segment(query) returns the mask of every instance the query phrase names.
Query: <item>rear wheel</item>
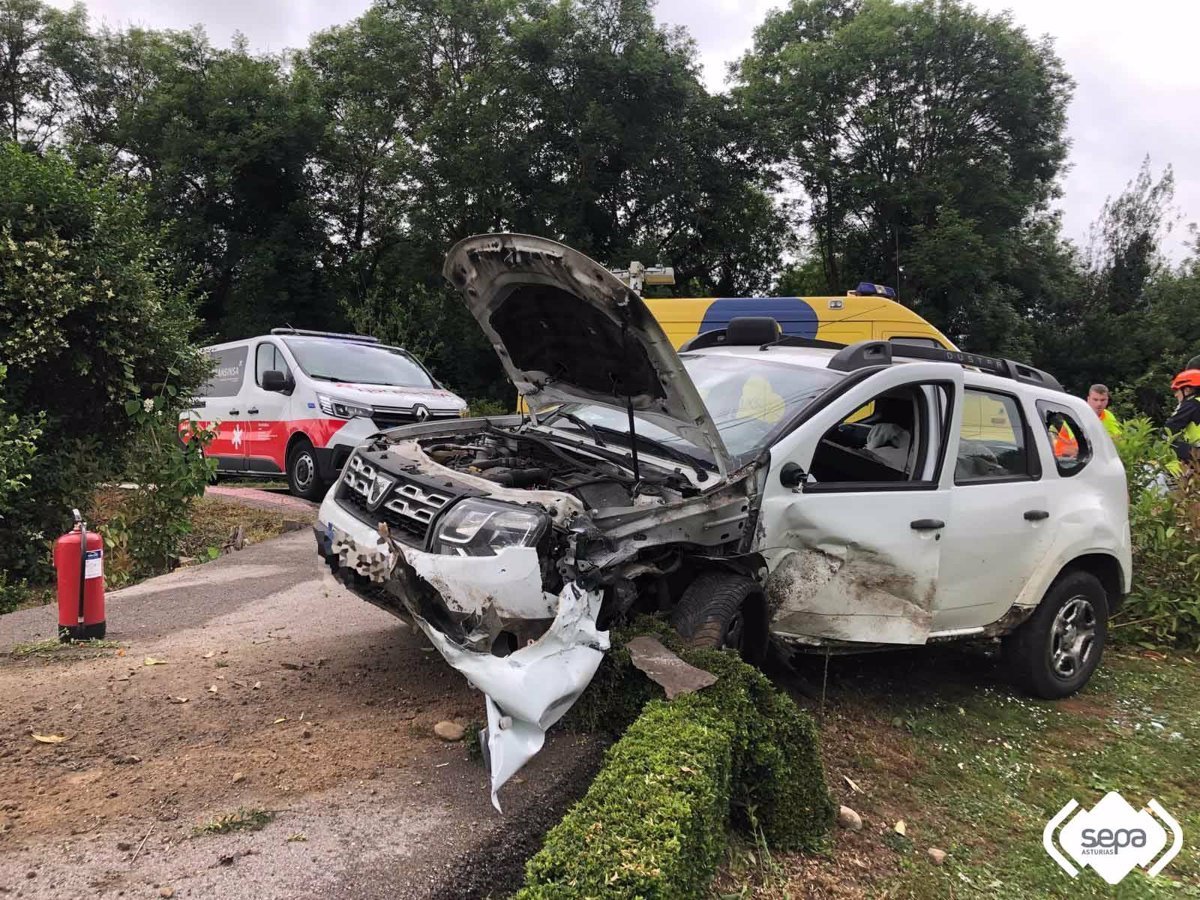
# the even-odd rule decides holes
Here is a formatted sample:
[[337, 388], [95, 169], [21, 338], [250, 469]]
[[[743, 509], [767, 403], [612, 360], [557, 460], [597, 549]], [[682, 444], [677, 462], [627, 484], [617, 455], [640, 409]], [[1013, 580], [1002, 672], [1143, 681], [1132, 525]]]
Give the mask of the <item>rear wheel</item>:
[[306, 439], [300, 439], [293, 447], [287, 460], [287, 476], [291, 493], [305, 499], [315, 501], [322, 499], [327, 487], [320, 477], [315, 453], [312, 444]]
[[1085, 685], [1099, 664], [1106, 640], [1108, 606], [1106, 593], [1100, 581], [1089, 572], [1076, 571], [1059, 578], [1049, 589], [1033, 615], [1004, 641], [1003, 652], [1008, 666], [1016, 682], [1035, 696], [1047, 699], [1058, 699], [1075, 693]]
[[764, 659], [768, 643], [766, 603], [760, 586], [751, 578], [724, 572], [702, 574], [689, 585], [672, 614], [672, 625], [690, 647], [716, 649], [727, 648], [736, 650], [746, 662], [757, 666]]

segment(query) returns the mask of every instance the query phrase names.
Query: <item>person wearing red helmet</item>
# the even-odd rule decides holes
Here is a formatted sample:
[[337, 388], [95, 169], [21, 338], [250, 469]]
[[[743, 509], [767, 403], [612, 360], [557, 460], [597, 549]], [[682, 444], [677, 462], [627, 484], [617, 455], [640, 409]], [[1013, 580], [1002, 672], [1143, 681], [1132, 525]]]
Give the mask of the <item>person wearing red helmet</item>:
[[1192, 424], [1200, 426], [1200, 368], [1188, 368], [1179, 373], [1172, 382], [1172, 391], [1179, 404], [1174, 412], [1165, 423], [1165, 428], [1172, 437], [1174, 449], [1181, 461], [1191, 462], [1198, 448], [1183, 438], [1183, 432]]

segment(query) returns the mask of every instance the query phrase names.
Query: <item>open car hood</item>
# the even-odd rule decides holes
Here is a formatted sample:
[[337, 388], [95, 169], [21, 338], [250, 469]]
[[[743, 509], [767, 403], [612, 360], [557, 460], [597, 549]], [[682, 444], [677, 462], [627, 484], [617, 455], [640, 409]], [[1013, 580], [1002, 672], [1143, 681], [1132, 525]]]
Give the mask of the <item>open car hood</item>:
[[624, 411], [630, 401], [639, 415], [711, 454], [723, 476], [730, 468], [729, 455], [714, 422], [667, 337], [638, 294], [597, 262], [553, 240], [527, 235], [502, 233], [479, 235], [462, 240], [449, 251], [442, 273], [459, 292], [495, 349], [510, 379], [534, 413], [565, 402], [593, 403]]

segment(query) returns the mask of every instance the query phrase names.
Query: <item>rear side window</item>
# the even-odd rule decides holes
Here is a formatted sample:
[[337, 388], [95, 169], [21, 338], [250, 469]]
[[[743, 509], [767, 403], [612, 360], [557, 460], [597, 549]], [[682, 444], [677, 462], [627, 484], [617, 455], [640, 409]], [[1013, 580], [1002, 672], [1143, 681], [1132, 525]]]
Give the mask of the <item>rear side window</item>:
[[1037, 467], [1031, 464], [1030, 449], [1027, 445], [1025, 423], [1017, 400], [1008, 395], [968, 388], [965, 393], [955, 472], [955, 484], [969, 484], [1037, 477], [1040, 473]]
[[1063, 407], [1046, 401], [1037, 401], [1037, 408], [1043, 419], [1055, 461], [1056, 467], [1060, 475], [1067, 477], [1073, 476], [1083, 469], [1092, 458], [1092, 446], [1074, 414]]
[[198, 392], [199, 397], [204, 398], [236, 396], [240, 390], [244, 379], [248, 350], [245, 346], [208, 352], [215, 362], [215, 369], [211, 378]]

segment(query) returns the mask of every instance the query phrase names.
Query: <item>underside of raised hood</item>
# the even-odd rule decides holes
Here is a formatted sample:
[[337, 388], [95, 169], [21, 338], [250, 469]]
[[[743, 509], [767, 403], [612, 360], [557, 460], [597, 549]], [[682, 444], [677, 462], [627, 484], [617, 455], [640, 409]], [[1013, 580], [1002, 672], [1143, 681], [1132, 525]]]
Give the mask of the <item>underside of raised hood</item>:
[[544, 238], [517, 234], [488, 234], [460, 241], [448, 254], [442, 274], [463, 294], [466, 304], [493, 345], [511, 380], [534, 413], [568, 402], [592, 403], [623, 410], [630, 406], [642, 416], [711, 454], [723, 473], [728, 471], [728, 455], [722, 440], [695, 387], [666, 336], [638, 294], [600, 264], [566, 246]]

